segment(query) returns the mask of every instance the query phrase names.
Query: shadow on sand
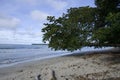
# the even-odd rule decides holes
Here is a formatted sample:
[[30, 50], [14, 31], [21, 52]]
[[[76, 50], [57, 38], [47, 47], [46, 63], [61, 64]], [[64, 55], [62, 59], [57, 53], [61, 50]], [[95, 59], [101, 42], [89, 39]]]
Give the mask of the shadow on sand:
[[105, 61], [112, 64], [116, 64], [120, 63], [120, 48], [113, 48], [111, 49], [103, 50], [93, 51], [89, 51], [74, 53], [66, 56], [73, 56], [77, 58], [83, 57], [84, 58], [88, 58], [94, 56], [96, 56], [96, 54], [105, 55], [103, 54], [107, 54], [110, 56], [105, 57], [102, 59], [100, 60], [104, 62]]

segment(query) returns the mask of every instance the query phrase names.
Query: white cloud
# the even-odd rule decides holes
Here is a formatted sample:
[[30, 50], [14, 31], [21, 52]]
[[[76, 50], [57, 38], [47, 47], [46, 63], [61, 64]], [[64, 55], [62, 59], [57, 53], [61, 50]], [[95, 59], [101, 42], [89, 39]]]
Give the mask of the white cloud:
[[55, 9], [57, 10], [61, 10], [65, 8], [68, 4], [68, 3], [62, 0], [47, 0], [47, 3]]
[[38, 10], [35, 10], [31, 12], [30, 15], [32, 18], [32, 19], [41, 21], [45, 21], [47, 18], [47, 16], [51, 16], [49, 14]]
[[20, 22], [20, 19], [13, 17], [6, 17], [0, 16], [0, 28], [5, 29], [12, 29], [17, 27]]
[[42, 43], [42, 33], [40, 32], [32, 32], [32, 34], [28, 33], [28, 31], [15, 31], [17, 32], [10, 30], [1, 30], [0, 33], [0, 44], [7, 44], [5, 43], [10, 44], [15, 44], [13, 43], [18, 44], [25, 44], [38, 43]]
[[23, 43], [30, 43], [28, 44], [35, 43], [42, 43], [42, 36], [39, 36], [42, 34], [38, 32], [33, 32], [32, 34], [27, 32], [22, 32], [24, 33], [20, 32], [18, 34], [18, 31], [15, 35], [14, 40], [17, 44], [18, 42]]
[[13, 35], [13, 31], [9, 30], [1, 30], [0, 33], [0, 38], [7, 38], [7, 39], [12, 37]]

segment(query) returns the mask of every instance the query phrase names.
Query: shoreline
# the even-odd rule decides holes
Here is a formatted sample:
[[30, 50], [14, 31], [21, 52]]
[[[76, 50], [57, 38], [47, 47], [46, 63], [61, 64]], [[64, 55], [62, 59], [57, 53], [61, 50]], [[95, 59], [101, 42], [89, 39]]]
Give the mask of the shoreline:
[[[120, 64], [120, 52], [118, 53], [117, 54], [116, 50], [110, 50], [112, 51], [108, 51], [101, 53], [103, 52], [92, 52], [85, 54], [80, 54], [78, 53], [70, 55], [58, 57], [41, 60], [28, 62], [24, 63], [21, 63], [17, 65], [13, 66], [0, 68], [0, 80], [36, 80], [39, 74], [42, 80], [50, 80], [50, 79], [52, 76], [52, 71], [55, 71], [55, 75], [57, 79], [58, 80], [64, 80], [68, 79], [73, 80], [78, 80], [83, 78], [83, 80], [88, 80], [93, 78], [97, 79], [102, 80], [103, 77], [106, 79], [111, 78], [119, 78], [120, 80], [120, 68], [119, 70]], [[103, 74], [106, 74], [105, 78], [103, 75]], [[98, 76], [95, 76], [96, 75]]]
[[30, 59], [16, 62], [6, 64], [0, 65], [0, 68], [3, 68], [15, 66], [21, 64], [30, 63], [38, 61], [41, 61], [54, 58], [65, 56], [73, 54], [74, 53], [68, 52], [67, 51], [64, 55], [64, 53], [57, 55], [47, 56], [40, 58]]
[[113, 50], [111, 49], [115, 50], [113, 48], [109, 48], [107, 49], [96, 50], [88, 51], [81, 51], [69, 52], [65, 52], [65, 55], [64, 53], [57, 55], [48, 56], [44, 57], [40, 58], [42, 57], [39, 58], [31, 59], [20, 61], [9, 63], [9, 62], [5, 64], [1, 64], [0, 67], [1, 68], [14, 66], [20, 64], [28, 63], [34, 61], [38, 61], [48, 59], [59, 57], [64, 56], [72, 55], [73, 53], [73, 55], [78, 54], [80, 55], [88, 53], [86, 54], [90, 54], [94, 52], [97, 53], [97, 52], [101, 52], [106, 51], [104, 52], [112, 50], [111, 51]]

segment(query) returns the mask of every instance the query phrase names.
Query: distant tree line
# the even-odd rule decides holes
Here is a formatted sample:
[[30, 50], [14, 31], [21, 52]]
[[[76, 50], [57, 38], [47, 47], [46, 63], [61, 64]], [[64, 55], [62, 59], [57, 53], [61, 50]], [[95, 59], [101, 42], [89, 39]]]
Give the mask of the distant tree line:
[[46, 26], [46, 27], [42, 29], [42, 32], [44, 32], [43, 40], [44, 42], [48, 41], [49, 43], [49, 47], [50, 47], [56, 50], [66, 50], [71, 51], [79, 49], [86, 46], [93, 46], [98, 47], [107, 46], [120, 47], [120, 0], [95, 0], [95, 3], [96, 7], [91, 7], [87, 6], [83, 7], [73, 8], [68, 9], [66, 14], [63, 13], [63, 15], [61, 17], [55, 18], [55, 16], [49, 16], [47, 17], [48, 23], [43, 24]]

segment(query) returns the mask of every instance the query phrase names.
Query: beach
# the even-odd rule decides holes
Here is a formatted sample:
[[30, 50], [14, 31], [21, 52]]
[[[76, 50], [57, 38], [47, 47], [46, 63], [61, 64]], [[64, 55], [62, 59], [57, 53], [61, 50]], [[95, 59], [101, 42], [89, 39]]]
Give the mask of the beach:
[[[89, 52], [85, 54], [80, 54], [78, 53], [70, 55], [59, 57], [52, 58], [41, 60], [34, 61], [23, 63], [22, 63], [12, 66], [0, 68], [0, 80], [120, 80], [120, 52], [119, 52], [115, 50], [113, 51], [95, 51]], [[114, 52], [115, 51], [117, 52]]]

